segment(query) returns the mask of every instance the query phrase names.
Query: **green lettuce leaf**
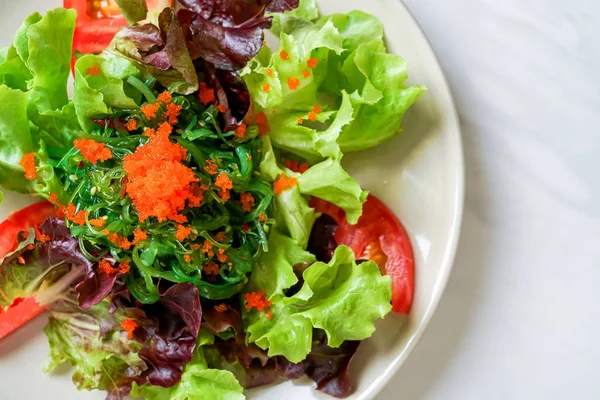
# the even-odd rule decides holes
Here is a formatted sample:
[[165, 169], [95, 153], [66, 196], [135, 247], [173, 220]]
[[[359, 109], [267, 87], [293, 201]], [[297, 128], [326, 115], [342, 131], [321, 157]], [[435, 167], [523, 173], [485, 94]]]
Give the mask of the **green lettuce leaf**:
[[145, 0], [115, 0], [120, 9], [123, 15], [129, 24], [132, 25], [147, 18], [148, 8]]
[[14, 46], [11, 46], [3, 50], [3, 55], [0, 62], [0, 84], [8, 86], [9, 88], [16, 89], [23, 91], [27, 91], [27, 82], [32, 79], [32, 75], [27, 67], [19, 56]]
[[273, 34], [278, 35], [282, 32], [289, 33], [299, 26], [311, 21], [313, 21], [319, 17], [319, 11], [317, 6], [315, 0], [300, 0], [297, 8], [286, 12], [273, 14], [273, 20], [271, 29], [270, 29]]
[[[111, 113], [113, 108], [130, 109], [138, 107], [138, 103], [141, 99], [141, 93], [135, 91], [126, 81], [130, 77], [140, 77], [140, 72], [130, 61], [121, 57], [105, 57], [93, 55], [85, 55], [75, 63], [75, 91], [73, 100], [75, 109], [79, 122], [86, 130], [90, 130], [95, 125], [89, 118], [97, 116], [103, 116]], [[89, 74], [88, 70], [96, 65], [101, 71], [97, 74]]]
[[371, 261], [357, 265], [352, 250], [345, 246], [339, 246], [336, 250], [333, 258], [328, 264], [317, 262], [306, 269], [303, 274], [304, 283], [300, 291], [291, 297], [273, 296], [271, 310], [275, 314], [270, 321], [258, 310], [244, 311], [244, 319], [247, 326], [248, 341], [256, 343], [260, 347], [268, 350], [269, 356], [282, 355], [292, 362], [299, 362], [305, 359], [311, 349], [313, 327], [325, 330], [330, 347], [339, 347], [345, 340], [362, 340], [371, 336], [375, 329], [374, 321], [386, 315], [391, 309], [391, 281], [389, 277], [382, 276], [377, 265]]
[[361, 189], [357, 181], [349, 175], [342, 167], [339, 161], [330, 158], [310, 168], [298, 178], [298, 186], [301, 193], [305, 195], [311, 195], [333, 203], [342, 208], [346, 213], [346, 218], [350, 224], [356, 224], [362, 213], [362, 205], [366, 200], [368, 192]]
[[30, 131], [29, 120], [27, 116], [28, 100], [27, 93], [2, 85], [0, 88], [0, 185], [9, 190], [26, 193], [30, 190], [30, 182], [25, 178], [23, 169], [19, 163], [24, 154], [35, 151], [36, 147]]
[[294, 272], [293, 265], [300, 263], [311, 263], [315, 261], [315, 256], [305, 250], [294, 240], [277, 229], [273, 229], [269, 237], [269, 251], [263, 254], [258, 261], [253, 270], [248, 287], [250, 291], [265, 291], [267, 298], [272, 299], [277, 296], [281, 297], [286, 289], [291, 287], [299, 281]]

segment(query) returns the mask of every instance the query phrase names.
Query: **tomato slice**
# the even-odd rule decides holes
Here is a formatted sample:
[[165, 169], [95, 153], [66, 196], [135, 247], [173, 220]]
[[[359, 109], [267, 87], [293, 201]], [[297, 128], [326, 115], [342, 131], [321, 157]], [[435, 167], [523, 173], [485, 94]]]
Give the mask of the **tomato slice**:
[[35, 228], [36, 234], [39, 233], [38, 227], [44, 220], [51, 216], [56, 215], [55, 207], [50, 203], [46, 201], [42, 201], [31, 205], [13, 213], [3, 222], [0, 225], [0, 258], [4, 257], [10, 252], [16, 249], [18, 242], [17, 236], [19, 232], [25, 231], [26, 233], [31, 228]]
[[[120, 29], [128, 25], [126, 20], [122, 15], [115, 0], [107, 0], [103, 1], [93, 0], [64, 0], [63, 4], [65, 8], [71, 8], [77, 10], [77, 21], [73, 45], [73, 49], [81, 53], [99, 53], [107, 47]], [[147, 4], [149, 11], [149, 16], [156, 14], [173, 4], [173, 0], [147, 0]]]
[[339, 226], [335, 236], [337, 243], [349, 246], [354, 252], [357, 259], [366, 259], [375, 261], [383, 272], [392, 278], [392, 301], [393, 311], [402, 314], [408, 314], [411, 308], [414, 294], [414, 259], [412, 247], [408, 234], [396, 216], [378, 199], [370, 194], [363, 207], [363, 214], [356, 225], [350, 225], [346, 220], [344, 211], [338, 207], [321, 199], [313, 198], [311, 204], [317, 211], [330, 215], [338, 222]]
[[[47, 201], [43, 201], [31, 205], [10, 215], [5, 221], [0, 224], [0, 258], [2, 258], [12, 251], [16, 249], [18, 242], [17, 236], [19, 232], [28, 231], [32, 227], [38, 233], [40, 224], [47, 218], [56, 214], [55, 207]], [[0, 339], [7, 335], [41, 313], [45, 308], [40, 306], [34, 298], [28, 299], [16, 299], [10, 307], [0, 307]]]

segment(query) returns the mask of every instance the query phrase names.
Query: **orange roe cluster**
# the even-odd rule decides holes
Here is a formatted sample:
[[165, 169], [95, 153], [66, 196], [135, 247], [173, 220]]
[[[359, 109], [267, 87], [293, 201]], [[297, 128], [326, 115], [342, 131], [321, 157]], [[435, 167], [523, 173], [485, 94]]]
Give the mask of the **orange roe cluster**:
[[266, 308], [271, 306], [273, 304], [264, 296], [266, 295], [264, 291], [260, 292], [256, 292], [246, 293], [245, 296], [246, 301], [245, 308], [248, 309], [256, 308], [257, 310], [262, 312]]
[[96, 76], [100, 74], [102, 72], [98, 64], [95, 64], [87, 69], [86, 71], [86, 75], [91, 76]]
[[223, 304], [219, 304], [219, 305], [214, 306], [215, 311], [219, 313], [224, 313], [228, 309], [227, 305]]
[[208, 159], [206, 162], [206, 166], [204, 167], [204, 171], [205, 171], [210, 175], [216, 175], [218, 172], [218, 167], [214, 160]]
[[180, 224], [176, 226], [176, 231], [175, 235], [176, 239], [180, 241], [181, 242], [188, 238], [189, 236], [192, 232], [192, 228], [190, 227], [186, 227]]
[[256, 116], [256, 123], [258, 127], [259, 131], [259, 134], [262, 135], [267, 134], [271, 129], [268, 122], [266, 115], [261, 110]]
[[171, 103], [173, 99], [172, 94], [168, 91], [165, 90], [160, 94], [157, 96], [157, 102], [160, 104], [166, 104], [164, 105]]
[[107, 239], [111, 242], [116, 246], [124, 250], [128, 250], [132, 247], [132, 242], [130, 241], [125, 237], [119, 235], [115, 233], [107, 233]]
[[32, 151], [31, 153], [26, 153], [18, 163], [24, 168], [25, 174], [26, 179], [31, 180], [35, 180], [36, 176], [35, 155]]
[[225, 113], [226, 111], [226, 107], [222, 104], [220, 104], [216, 107], [217, 109], [220, 113]]
[[172, 104], [167, 104], [165, 114], [164, 114], [166, 119], [168, 120], [169, 124], [174, 125], [178, 123], [178, 117], [182, 109], [182, 107], [183, 106], [174, 104], [170, 103]]
[[303, 173], [307, 170], [309, 169], [309, 165], [306, 163], [301, 163], [301, 165], [298, 161], [294, 160], [285, 160], [284, 165], [289, 169], [294, 172]]
[[314, 122], [317, 120], [317, 116], [322, 112], [322, 109], [320, 105], [316, 104], [313, 108], [308, 114], [308, 119]]
[[35, 238], [39, 241], [39, 242], [44, 243], [51, 241], [52, 239], [49, 235], [41, 233]]
[[230, 198], [230, 191], [233, 187], [233, 183], [229, 177], [224, 171], [215, 179], [215, 186], [219, 187], [220, 189], [218, 193], [221, 198], [224, 202], [228, 201]]
[[306, 70], [305, 69], [302, 73], [303, 77], [305, 78], [309, 78], [311, 74], [310, 71]]
[[77, 211], [75, 206], [73, 203], [69, 203], [65, 210], [63, 210], [65, 217], [72, 222], [78, 225], [83, 226], [85, 223], [85, 219], [88, 217], [89, 213], [83, 210]]
[[266, 71], [266, 75], [270, 77], [273, 77], [274, 75], [274, 73], [272, 69], [268, 68]]
[[129, 132], [137, 130], [137, 120], [133, 118], [130, 118], [125, 125], [125, 127]]
[[297, 78], [288, 78], [287, 83], [288, 88], [291, 90], [297, 90], [300, 85], [300, 80]]
[[133, 335], [134, 331], [138, 326], [136, 322], [129, 318], [128, 318], [123, 321], [120, 324], [127, 334], [127, 338], [130, 340], [133, 339]]
[[186, 254], [186, 255], [183, 256], [184, 261], [188, 263], [189, 263], [193, 260], [192, 256]]
[[242, 208], [245, 212], [248, 212], [253, 211], [252, 210], [255, 205], [255, 200], [251, 193], [242, 193], [240, 197], [241, 204]]
[[270, 84], [266, 83], [262, 85], [262, 91], [266, 93], [269, 93], [271, 88]]
[[93, 140], [85, 139], [74, 139], [74, 148], [80, 151], [81, 155], [88, 161], [95, 165], [98, 161], [102, 162], [112, 158], [112, 154], [109, 148], [106, 147], [104, 143], [100, 143]]
[[94, 226], [95, 227], [102, 227], [105, 225], [106, 221], [104, 218], [95, 218], [97, 219], [93, 219], [89, 220], [90, 225]]
[[136, 245], [137, 245], [144, 240], [145, 240], [148, 238], [148, 234], [141, 229], [139, 228], [138, 228], [133, 231], [134, 237], [133, 244]]
[[221, 231], [215, 235], [215, 240], [219, 242], [225, 242], [227, 238], [227, 235], [225, 231]]
[[308, 60], [307, 63], [308, 68], [313, 69], [317, 67], [319, 61], [318, 59], [313, 57]]
[[188, 157], [186, 150], [181, 146], [170, 141], [166, 131], [159, 128], [159, 132], [151, 136], [147, 144], [137, 148], [133, 154], [125, 156], [123, 166], [128, 178], [126, 193], [130, 196], [142, 222], [151, 217], [156, 217], [159, 222], [170, 220], [180, 223], [187, 222], [187, 218], [179, 213], [186, 207], [186, 201], [192, 200], [197, 203], [195, 188], [191, 185], [198, 181], [193, 170], [181, 162]]
[[279, 54], [281, 59], [285, 61], [286, 61], [290, 60], [290, 57], [288, 53], [284, 50], [282, 50]]
[[210, 261], [203, 269], [204, 273], [208, 275], [216, 275], [220, 274], [220, 269], [219, 265], [215, 262], [214, 261]]
[[213, 257], [214, 255], [213, 246], [211, 242], [207, 240], [205, 240], [203, 245], [202, 248], [202, 252], [206, 254], [208, 255], [206, 256]]
[[98, 264], [98, 272], [110, 276], [119, 273], [123, 275], [127, 274], [130, 270], [130, 266], [129, 261], [125, 260], [119, 263], [118, 267], [114, 267], [107, 259], [101, 259]]
[[201, 103], [205, 105], [211, 104], [215, 102], [216, 98], [215, 93], [213, 89], [207, 87], [206, 83], [202, 82], [201, 84], [200, 82], [199, 92], [198, 96]]
[[243, 123], [236, 127], [235, 131], [234, 136], [240, 139], [244, 139], [247, 131], [247, 125]]
[[155, 118], [156, 118], [158, 112], [160, 107], [160, 104], [155, 103], [153, 104], [147, 104], [141, 107], [140, 109], [145, 116], [148, 120]]
[[227, 262], [228, 258], [228, 257], [225, 253], [225, 249], [221, 248], [219, 248], [218, 251], [217, 258], [219, 261], [219, 262], [223, 263]]
[[274, 182], [274, 186], [273, 186], [275, 195], [278, 195], [289, 189], [290, 189], [296, 185], [297, 185], [297, 179], [293, 177], [289, 178], [282, 174], [282, 175], [279, 176], [278, 180]]

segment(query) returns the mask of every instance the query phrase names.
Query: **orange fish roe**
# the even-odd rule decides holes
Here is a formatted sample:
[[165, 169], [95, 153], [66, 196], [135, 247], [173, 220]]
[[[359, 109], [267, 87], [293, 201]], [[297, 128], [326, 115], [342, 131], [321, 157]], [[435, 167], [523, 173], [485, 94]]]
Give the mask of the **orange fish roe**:
[[267, 320], [271, 320], [273, 318], [274, 314], [272, 311], [268, 311], [270, 312], [267, 312], [266, 317]]
[[282, 174], [282, 175], [279, 176], [278, 180], [274, 182], [274, 192], [277, 196], [278, 195], [291, 188], [297, 185], [297, 179], [292, 177], [293, 178], [289, 178]]
[[194, 243], [190, 245], [190, 248], [195, 251], [200, 249], [202, 246], [200, 244]]
[[246, 158], [247, 158], [248, 161], [251, 161], [252, 159], [252, 157], [249, 153]]
[[19, 264], [24, 265], [26, 263], [24, 258], [21, 256], [19, 256], [17, 260]]
[[186, 255], [183, 256], [184, 261], [188, 263], [189, 263], [194, 259], [191, 256], [186, 254]]
[[274, 75], [274, 73], [272, 69], [268, 68], [266, 71], [266, 75], [270, 77], [273, 77]]
[[221, 248], [219, 248], [217, 257], [219, 261], [219, 262], [224, 263], [228, 260], [228, 256], [225, 253], [225, 249]]
[[178, 117], [182, 109], [182, 107], [183, 106], [174, 104], [170, 103], [172, 104], [167, 104], [166, 109], [165, 116], [168, 120], [169, 124], [174, 125], [178, 123]]
[[210, 175], [216, 175], [218, 172], [218, 167], [214, 160], [210, 159], [209, 158], [206, 162], [206, 166], [204, 167], [204, 171], [205, 171]]
[[180, 241], [180, 242], [185, 240], [192, 232], [192, 228], [190, 227], [186, 227], [180, 224], [178, 224], [176, 230], [177, 228], [175, 235], [176, 239]]
[[143, 136], [150, 137], [154, 136], [156, 134], [156, 130], [155, 129], [146, 127], [147, 128], [144, 128]]
[[58, 195], [54, 193], [50, 193], [49, 198], [49, 200], [51, 203], [56, 205], [59, 204], [59, 197]]
[[289, 169], [294, 172], [304, 173], [305, 171], [309, 169], [309, 165], [306, 163], [299, 164], [298, 161], [294, 160], [285, 160], [284, 165]]
[[140, 109], [145, 116], [148, 120], [155, 118], [156, 118], [158, 110], [159, 110], [160, 106], [159, 104], [147, 104], [143, 106]]
[[216, 99], [214, 90], [207, 87], [206, 83], [202, 82], [201, 84], [200, 82], [199, 93], [199, 99], [202, 104], [207, 105], [214, 102]]
[[215, 311], [219, 313], [223, 313], [223, 312], [227, 311], [228, 307], [224, 304], [220, 304], [215, 306], [214, 307]]
[[188, 207], [192, 208], [199, 207], [204, 199], [204, 194], [207, 189], [208, 191], [208, 186], [204, 184], [199, 185], [196, 183], [192, 183], [191, 187], [192, 195], [188, 200]]
[[132, 118], [128, 120], [125, 126], [125, 128], [129, 131], [133, 131], [137, 130], [137, 121], [133, 118]]
[[241, 204], [242, 208], [245, 212], [250, 212], [253, 208], [255, 205], [255, 200], [252, 195], [253, 194], [247, 193], [242, 193], [240, 197]]
[[130, 265], [129, 261], [125, 260], [120, 262], [118, 268], [117, 267], [117, 272], [122, 274], [125, 275], [129, 273], [131, 268]]
[[271, 85], [267, 83], [266, 83], [262, 85], [262, 91], [266, 93], [269, 93], [270, 91]]
[[235, 136], [241, 139], [243, 139], [244, 138], [247, 131], [247, 125], [243, 123], [236, 127], [234, 135]]
[[106, 147], [104, 143], [100, 143], [93, 140], [83, 139], [74, 139], [74, 148], [80, 151], [81, 155], [88, 161], [95, 165], [99, 161], [103, 162], [113, 157], [110, 149]]
[[287, 83], [288, 88], [291, 90], [297, 90], [300, 85], [300, 80], [296, 78], [288, 78]]
[[311, 76], [310, 71], [306, 70], [305, 69], [302, 73], [303, 77], [305, 78], [309, 78]]
[[132, 244], [127, 238], [119, 235], [115, 233], [109, 233], [106, 238], [116, 246], [120, 248], [125, 250], [129, 250], [131, 248]]
[[127, 175], [128, 181], [125, 192], [130, 196], [142, 222], [151, 217], [156, 217], [160, 223], [169, 220], [181, 223], [187, 222], [187, 218], [179, 213], [185, 208], [186, 201], [195, 195], [191, 184], [198, 181], [193, 170], [182, 163], [187, 157], [186, 149], [179, 145], [171, 142], [166, 134], [158, 134], [151, 136], [147, 144], [138, 147], [135, 152], [124, 157], [123, 168]]
[[31, 244], [27, 246], [28, 251], [29, 250], [33, 250], [35, 249], [35, 245]]
[[24, 168], [25, 174], [26, 179], [31, 180], [35, 180], [36, 176], [35, 155], [32, 151], [31, 153], [26, 153], [18, 163]]
[[301, 125], [303, 124], [303, 119], [299, 117], [297, 119], [298, 124]]
[[219, 242], [225, 242], [226, 238], [227, 240], [227, 235], [225, 231], [221, 231], [215, 235], [215, 240]]
[[173, 98], [171, 93], [168, 91], [166, 90], [159, 94], [157, 98], [157, 102], [160, 104], [165, 104], [165, 105], [172, 102]]
[[308, 60], [307, 63], [308, 68], [313, 69], [317, 67], [319, 61], [318, 59], [313, 57]]
[[290, 57], [288, 53], [284, 50], [282, 50], [279, 54], [281, 59], [285, 61], [286, 61], [290, 60]]
[[202, 252], [206, 254], [210, 257], [213, 257], [214, 255], [213, 246], [211, 242], [207, 240], [205, 240], [202, 248]]
[[221, 113], [225, 113], [226, 111], [226, 107], [223, 105], [221, 104], [216, 107], [219, 112]]
[[173, 128], [169, 123], [165, 122], [163, 123], [161, 123], [156, 131], [156, 133], [160, 135], [169, 136], [172, 132]]
[[45, 234], [39, 234], [37, 237], [37, 239], [39, 242], [44, 243], [51, 241], [52, 239], [49, 235]]
[[245, 308], [248, 309], [255, 308], [259, 311], [264, 311], [266, 308], [271, 306], [272, 304], [265, 296], [265, 292], [264, 291], [260, 292], [253, 292], [245, 294], [246, 303]]
[[98, 272], [107, 275], [112, 275], [116, 272], [112, 265], [108, 260], [103, 259], [99, 261], [98, 266]]
[[322, 112], [322, 109], [320, 105], [316, 104], [311, 112], [308, 113], [308, 119], [314, 122], [315, 121], [317, 120], [317, 116]]
[[85, 220], [89, 214], [87, 211], [81, 210], [77, 212], [76, 209], [75, 205], [73, 203], [69, 203], [69, 204], [66, 209], [65, 213], [65, 217], [69, 220], [76, 224], [81, 226], [85, 225]]
[[268, 121], [264, 112], [259, 112], [256, 116], [256, 123], [258, 127], [259, 131], [259, 134], [263, 135], [268, 133], [271, 130]]
[[228, 175], [224, 171], [215, 179], [215, 185], [221, 189], [218, 193], [221, 198], [225, 202], [229, 200], [230, 196], [229, 190], [233, 188], [233, 184], [231, 180]]
[[95, 64], [87, 69], [86, 71], [86, 75], [91, 76], [96, 76], [100, 74], [102, 72], [98, 64]]
[[205, 267], [204, 265], [203, 272], [204, 270], [205, 274], [212, 275], [217, 275], [220, 273], [220, 269], [219, 265], [215, 262], [214, 261], [210, 261]]
[[105, 225], [106, 221], [104, 218], [95, 218], [97, 219], [93, 219], [89, 220], [90, 225], [94, 226], [95, 227], [102, 227]]
[[268, 218], [266, 214], [265, 213], [261, 213], [258, 218], [258, 219], [260, 222], [264, 222], [267, 221]]
[[127, 338], [130, 340], [133, 339], [133, 335], [134, 331], [138, 326], [138, 324], [134, 321], [129, 318], [128, 318], [123, 321], [120, 324], [127, 334]]
[[264, 40], [263, 39], [262, 45], [265, 46], [267, 45], [267, 42]]
[[140, 228], [136, 228], [133, 233], [134, 237], [133, 244], [136, 245], [137, 245], [144, 240], [145, 240], [148, 238], [148, 234], [141, 229]]

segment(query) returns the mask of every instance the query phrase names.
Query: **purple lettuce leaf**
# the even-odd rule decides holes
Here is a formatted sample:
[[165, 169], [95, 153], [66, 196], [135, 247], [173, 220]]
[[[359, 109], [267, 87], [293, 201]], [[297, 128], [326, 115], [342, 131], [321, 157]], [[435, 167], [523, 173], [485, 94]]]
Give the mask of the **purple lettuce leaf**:
[[[184, 365], [192, 360], [202, 317], [202, 312], [198, 290], [192, 283], [183, 283], [170, 286], [159, 283], [160, 300], [154, 304], [137, 307], [122, 283], [118, 282], [109, 296], [99, 304], [87, 309], [81, 309], [75, 300], [75, 294], [52, 305], [50, 322], [46, 330], [50, 343], [51, 352], [48, 371], [65, 362], [70, 362], [75, 368], [73, 379], [78, 387], [86, 389], [99, 389], [108, 391], [107, 400], [125, 400], [130, 393], [134, 382], [140, 385], [148, 384], [170, 388], [180, 382]], [[128, 336], [120, 324], [129, 319], [136, 323], [132, 336]]]

